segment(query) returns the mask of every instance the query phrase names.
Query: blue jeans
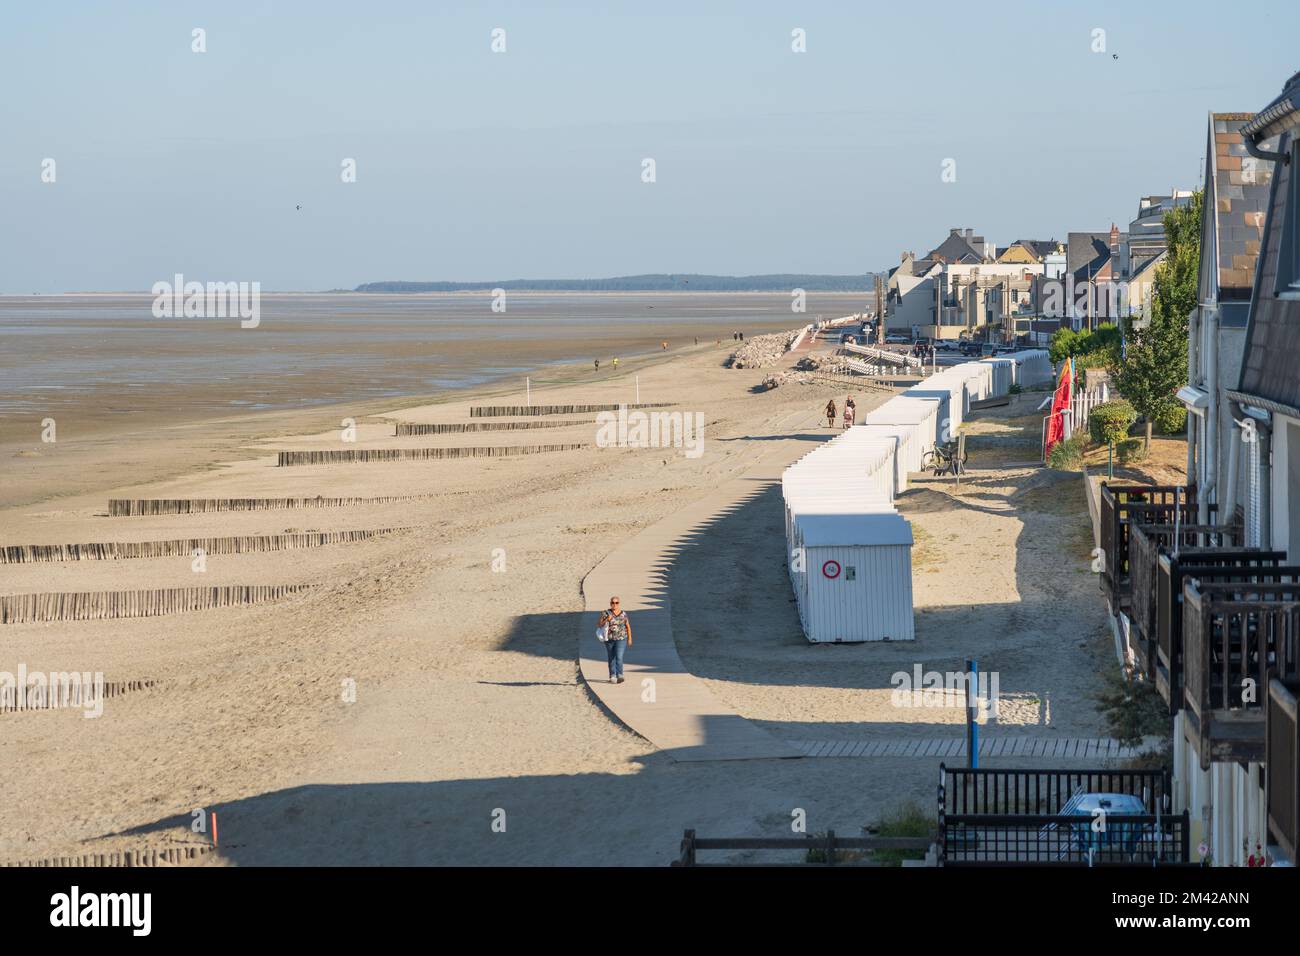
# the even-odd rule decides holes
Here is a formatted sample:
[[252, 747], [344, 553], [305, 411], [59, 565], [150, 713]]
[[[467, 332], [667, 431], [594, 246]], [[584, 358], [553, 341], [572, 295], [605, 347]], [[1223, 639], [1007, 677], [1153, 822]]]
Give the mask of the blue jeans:
[[626, 640], [611, 640], [606, 643], [610, 678], [622, 677], [623, 673], [623, 664], [626, 645]]

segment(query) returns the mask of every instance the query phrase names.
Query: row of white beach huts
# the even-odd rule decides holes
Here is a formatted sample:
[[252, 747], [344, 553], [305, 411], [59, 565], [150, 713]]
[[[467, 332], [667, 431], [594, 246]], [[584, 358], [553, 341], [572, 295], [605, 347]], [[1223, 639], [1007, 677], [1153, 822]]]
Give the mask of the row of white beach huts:
[[862, 421], [786, 468], [782, 478], [790, 574], [803, 627], [809, 642], [857, 642], [914, 639], [911, 569], [911, 524], [894, 510], [894, 498], [906, 489], [909, 476], [920, 471], [926, 456], [937, 444], [953, 440], [972, 403], [1008, 393], [1013, 385], [1031, 386], [1050, 381], [1055, 373], [1046, 351], [1036, 350], [959, 364], [936, 373], [865, 415]]

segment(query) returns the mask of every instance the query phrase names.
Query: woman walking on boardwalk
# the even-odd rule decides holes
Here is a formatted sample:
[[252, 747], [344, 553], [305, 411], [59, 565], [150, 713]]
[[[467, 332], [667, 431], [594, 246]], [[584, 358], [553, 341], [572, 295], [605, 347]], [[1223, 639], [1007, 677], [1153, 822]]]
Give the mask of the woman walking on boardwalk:
[[632, 631], [627, 614], [621, 610], [619, 597], [610, 597], [610, 607], [602, 613], [597, 626], [604, 629], [610, 679], [610, 683], [624, 683], [623, 666], [625, 651], [632, 643]]
[[846, 430], [854, 425], [855, 415], [856, 409], [854, 401], [851, 396], [846, 399], [843, 415], [843, 426]]
[[834, 428], [837, 413], [837, 409], [833, 398], [829, 400], [825, 410], [825, 413], [828, 419], [828, 427]]

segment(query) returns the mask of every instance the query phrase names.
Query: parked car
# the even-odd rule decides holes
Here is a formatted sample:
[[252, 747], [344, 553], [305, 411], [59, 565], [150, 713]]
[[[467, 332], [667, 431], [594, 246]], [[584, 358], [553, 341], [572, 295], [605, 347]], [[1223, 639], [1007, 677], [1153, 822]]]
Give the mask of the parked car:
[[910, 344], [910, 339], [906, 335], [896, 334], [887, 334], [885, 338], [885, 344]]
[[[1069, 826], [1060, 850], [1062, 857], [1073, 851], [1084, 854], [1105, 850], [1118, 851], [1130, 858], [1134, 856], [1143, 840], [1150, 836], [1147, 825], [1129, 823], [1106, 823], [1109, 816], [1142, 816], [1148, 813], [1142, 799], [1134, 795], [1115, 793], [1076, 793], [1062, 807], [1058, 815], [1079, 817], [1081, 822]], [[1039, 833], [1045, 833], [1058, 829], [1057, 824], [1047, 824]]]

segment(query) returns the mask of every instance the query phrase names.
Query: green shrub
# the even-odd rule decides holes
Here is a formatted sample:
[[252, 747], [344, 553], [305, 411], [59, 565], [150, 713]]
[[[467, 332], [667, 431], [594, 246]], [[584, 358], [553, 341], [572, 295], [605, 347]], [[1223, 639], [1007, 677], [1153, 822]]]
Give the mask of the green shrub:
[[1149, 457], [1149, 451], [1143, 439], [1135, 437], [1133, 438], [1126, 438], [1118, 443], [1115, 450], [1116, 456], [1121, 463], [1132, 463], [1144, 461]]
[[1076, 433], [1073, 437], [1067, 440], [1061, 440], [1054, 445], [1049, 453], [1047, 462], [1048, 466], [1054, 469], [1066, 471], [1078, 471], [1082, 469], [1084, 460], [1085, 442], [1085, 436], [1081, 433]]
[[1117, 355], [1121, 338], [1119, 330], [1114, 324], [1103, 324], [1090, 332], [1076, 332], [1070, 329], [1060, 329], [1052, 335], [1049, 345], [1049, 357], [1053, 363], [1058, 363], [1071, 356], [1075, 357], [1076, 368], [1106, 367]]
[[1179, 434], [1185, 431], [1187, 426], [1187, 408], [1180, 402], [1172, 401], [1163, 405], [1153, 418], [1153, 423], [1155, 430], [1163, 434]]
[[1127, 400], [1117, 399], [1098, 406], [1091, 410], [1088, 423], [1089, 432], [1093, 440], [1099, 444], [1107, 444], [1121, 441], [1127, 437], [1129, 430], [1137, 419], [1137, 412]]
[[1140, 744], [1144, 736], [1168, 737], [1172, 735], [1172, 722], [1167, 706], [1150, 681], [1127, 680], [1114, 667], [1107, 667], [1103, 672], [1103, 689], [1095, 696], [1108, 726], [1109, 736], [1114, 737], [1124, 746], [1133, 747]]
[[[909, 802], [899, 806], [883, 816], [873, 835], [881, 837], [930, 837], [935, 831], [937, 824], [934, 810], [928, 813], [915, 802]], [[903, 860], [923, 860], [926, 852], [919, 850], [874, 850], [872, 854], [872, 861], [887, 865], [900, 865]]]
[[1076, 372], [1092, 369], [1106, 369], [1113, 360], [1114, 351], [1110, 347], [1094, 348], [1079, 354], [1074, 357]]
[[1062, 328], [1052, 334], [1049, 345], [1049, 358], [1053, 364], [1058, 364], [1065, 359], [1074, 354], [1074, 348], [1078, 335], [1072, 329]]

